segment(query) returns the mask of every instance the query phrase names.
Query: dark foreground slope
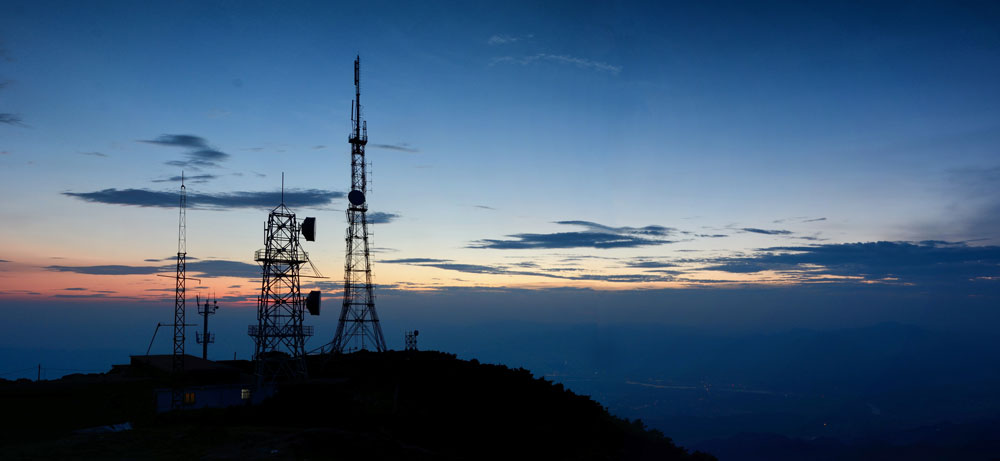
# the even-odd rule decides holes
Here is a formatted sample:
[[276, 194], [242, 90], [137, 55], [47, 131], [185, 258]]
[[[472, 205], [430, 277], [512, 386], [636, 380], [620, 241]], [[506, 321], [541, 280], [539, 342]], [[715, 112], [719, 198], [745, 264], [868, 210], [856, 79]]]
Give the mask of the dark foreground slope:
[[[656, 431], [647, 431], [641, 423], [616, 418], [588, 397], [578, 396], [556, 384], [534, 377], [526, 370], [459, 360], [450, 355], [432, 352], [392, 352], [380, 354], [360, 353], [332, 358], [311, 357], [309, 381], [283, 384], [275, 397], [258, 406], [186, 411], [157, 416], [153, 414], [151, 390], [159, 384], [155, 379], [100, 377], [77, 379], [77, 384], [53, 388], [56, 383], [0, 385], [0, 403], [14, 412], [4, 412], [2, 457], [100, 458], [309, 459], [503, 459], [713, 459], [705, 454], [689, 454]], [[76, 434], [72, 429], [130, 421], [134, 429], [116, 433]]]

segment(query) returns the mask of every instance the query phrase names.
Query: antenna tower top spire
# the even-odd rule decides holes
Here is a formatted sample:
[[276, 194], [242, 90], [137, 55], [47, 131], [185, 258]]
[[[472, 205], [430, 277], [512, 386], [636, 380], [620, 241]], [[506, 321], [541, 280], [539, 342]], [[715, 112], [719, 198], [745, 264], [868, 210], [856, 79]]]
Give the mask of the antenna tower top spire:
[[351, 188], [349, 194], [347, 242], [343, 304], [336, 333], [331, 343], [332, 351], [340, 353], [371, 348], [380, 352], [385, 351], [386, 347], [378, 316], [375, 309], [370, 254], [368, 221], [366, 220], [369, 166], [365, 158], [365, 146], [367, 142], [367, 132], [366, 123], [362, 118], [360, 99], [360, 55], [354, 62], [356, 95], [352, 105], [352, 131], [348, 138], [351, 148]]

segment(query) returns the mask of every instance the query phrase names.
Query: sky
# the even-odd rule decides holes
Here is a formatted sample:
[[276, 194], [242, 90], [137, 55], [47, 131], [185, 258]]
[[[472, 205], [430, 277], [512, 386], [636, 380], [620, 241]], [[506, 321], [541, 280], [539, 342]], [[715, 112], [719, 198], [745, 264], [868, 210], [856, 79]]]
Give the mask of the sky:
[[325, 292], [324, 316], [308, 319], [317, 325], [316, 347], [332, 337], [343, 275], [354, 58], [360, 54], [363, 114], [368, 123], [372, 182], [368, 193], [379, 310], [391, 348], [402, 346], [402, 330], [422, 325], [526, 319], [551, 323], [645, 322], [752, 330], [860, 325], [886, 321], [991, 333], [1000, 283], [1000, 8], [989, 2], [545, 2], [464, 3], [202, 2], [12, 2], [0, 13], [0, 217], [0, 309], [9, 314], [0, 347], [141, 350], [156, 323], [171, 319], [173, 290], [172, 271], [177, 238], [179, 175], [188, 178], [187, 243], [192, 296], [217, 296], [223, 308], [214, 321], [234, 334], [217, 353], [246, 355], [253, 345], [241, 332], [252, 321], [261, 275], [252, 253], [263, 246], [267, 212], [279, 203], [283, 172], [286, 204], [301, 217], [317, 217], [318, 239], [304, 245], [322, 277], [303, 284]]

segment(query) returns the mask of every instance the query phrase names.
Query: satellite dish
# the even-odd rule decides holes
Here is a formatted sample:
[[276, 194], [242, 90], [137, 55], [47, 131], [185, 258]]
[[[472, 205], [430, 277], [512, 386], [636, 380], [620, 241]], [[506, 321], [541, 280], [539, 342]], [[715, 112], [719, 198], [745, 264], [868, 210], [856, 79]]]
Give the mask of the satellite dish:
[[365, 197], [364, 193], [358, 190], [352, 190], [348, 195], [348, 199], [352, 205], [359, 206], [365, 203]]
[[308, 312], [312, 315], [320, 315], [321, 292], [313, 290], [308, 294], [306, 304]]
[[313, 217], [307, 217], [303, 222], [301, 228], [301, 232], [307, 241], [315, 241], [315, 225], [316, 219]]

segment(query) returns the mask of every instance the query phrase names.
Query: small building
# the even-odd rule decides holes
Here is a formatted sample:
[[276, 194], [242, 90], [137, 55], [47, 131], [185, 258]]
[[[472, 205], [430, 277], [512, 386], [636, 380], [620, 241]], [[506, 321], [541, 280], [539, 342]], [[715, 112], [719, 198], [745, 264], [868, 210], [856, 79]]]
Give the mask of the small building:
[[[182, 389], [183, 396], [181, 409], [222, 408], [243, 405], [249, 405], [258, 404], [274, 394], [274, 386], [266, 386], [259, 388], [251, 384], [237, 384], [223, 384], [192, 386], [187, 386]], [[172, 400], [173, 390], [168, 388], [155, 389], [156, 412], [163, 413], [172, 409]]]
[[[255, 376], [249, 372], [252, 362], [242, 361], [213, 361], [185, 354], [184, 361], [183, 386], [180, 390], [182, 394], [181, 409], [219, 408], [257, 404], [274, 395], [275, 389], [273, 385], [257, 387]], [[172, 378], [173, 356], [168, 354], [154, 355], [131, 356], [129, 365], [114, 365], [113, 372], [134, 378], [150, 378], [167, 385]], [[154, 389], [154, 399], [157, 413], [170, 411], [172, 407], [174, 388], [167, 387]]]

